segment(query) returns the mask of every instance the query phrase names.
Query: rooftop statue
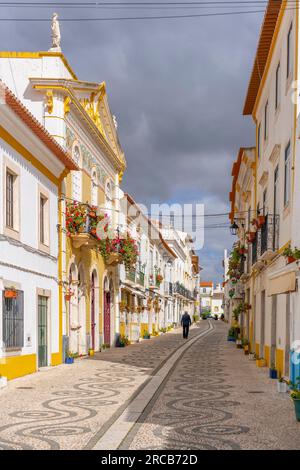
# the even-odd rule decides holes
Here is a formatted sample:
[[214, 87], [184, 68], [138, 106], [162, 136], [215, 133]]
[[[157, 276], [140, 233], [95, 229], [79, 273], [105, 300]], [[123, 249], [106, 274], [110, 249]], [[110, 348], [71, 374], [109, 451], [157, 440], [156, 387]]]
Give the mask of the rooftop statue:
[[50, 50], [57, 51], [61, 51], [60, 43], [61, 39], [60, 26], [59, 27], [58, 15], [57, 13], [53, 13], [52, 18], [51, 28], [52, 32], [52, 46]]

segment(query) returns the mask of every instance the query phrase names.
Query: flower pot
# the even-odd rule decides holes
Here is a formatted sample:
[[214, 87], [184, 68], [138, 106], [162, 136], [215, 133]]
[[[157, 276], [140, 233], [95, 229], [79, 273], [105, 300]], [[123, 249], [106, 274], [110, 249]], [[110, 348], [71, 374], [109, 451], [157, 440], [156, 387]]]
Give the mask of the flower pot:
[[249, 360], [250, 360], [254, 361], [255, 359], [255, 354], [254, 353], [250, 353], [250, 351], [248, 356]]
[[259, 217], [258, 215], [257, 221], [257, 225], [258, 227], [262, 227], [265, 223], [265, 216], [261, 215]]
[[272, 379], [277, 379], [277, 370], [275, 369], [269, 369], [269, 377]]
[[300, 421], [300, 399], [293, 399], [295, 410], [295, 414], [297, 422], [298, 421]]
[[17, 296], [17, 291], [12, 289], [6, 289], [4, 292], [4, 297], [7, 298], [16, 298]]
[[89, 355], [89, 356], [93, 357], [95, 353], [93, 349], [90, 349], [88, 353]]
[[227, 339], [227, 341], [234, 342], [236, 341], [235, 337], [233, 336], [228, 336]]
[[287, 259], [287, 264], [290, 264], [294, 262], [295, 261], [297, 261], [295, 260], [297, 259], [292, 256], [288, 256]]
[[5, 377], [0, 377], [0, 389], [6, 387], [7, 385], [7, 378]]
[[68, 357], [65, 359], [65, 363], [68, 364], [73, 364], [74, 362], [74, 358], [72, 357]]
[[248, 345], [246, 346], [244, 346], [244, 353], [245, 355], [249, 355], [249, 349]]
[[278, 393], [286, 393], [288, 388], [286, 382], [283, 382], [277, 381], [277, 389]]

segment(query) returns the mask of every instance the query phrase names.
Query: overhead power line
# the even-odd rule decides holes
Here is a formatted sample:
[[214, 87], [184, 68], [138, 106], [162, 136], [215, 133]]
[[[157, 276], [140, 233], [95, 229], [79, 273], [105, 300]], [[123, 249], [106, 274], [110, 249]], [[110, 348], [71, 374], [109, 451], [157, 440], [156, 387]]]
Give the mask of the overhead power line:
[[[61, 18], [59, 22], [92, 22], [111, 21], [134, 20], [147, 20], [170, 19], [175, 19], [207, 17], [225, 16], [234, 15], [240, 15], [258, 13], [262, 13], [266, 10], [253, 10], [249, 11], [238, 11], [226, 12], [208, 13], [198, 14], [176, 15], [165, 15], [147, 16], [125, 17], [111, 17], [93, 18], [95, 17], [87, 18]], [[0, 18], [0, 22], [49, 22], [49, 18]]]

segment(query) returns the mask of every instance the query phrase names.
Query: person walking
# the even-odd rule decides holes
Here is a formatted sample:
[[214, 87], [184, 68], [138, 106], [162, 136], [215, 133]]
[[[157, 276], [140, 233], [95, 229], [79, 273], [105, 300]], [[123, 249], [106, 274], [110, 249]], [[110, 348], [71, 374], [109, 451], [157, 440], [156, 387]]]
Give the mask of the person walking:
[[191, 318], [189, 314], [185, 311], [183, 315], [182, 316], [181, 320], [181, 324], [183, 328], [183, 338], [186, 339], [188, 338], [189, 330], [189, 328], [192, 322], [191, 323]]

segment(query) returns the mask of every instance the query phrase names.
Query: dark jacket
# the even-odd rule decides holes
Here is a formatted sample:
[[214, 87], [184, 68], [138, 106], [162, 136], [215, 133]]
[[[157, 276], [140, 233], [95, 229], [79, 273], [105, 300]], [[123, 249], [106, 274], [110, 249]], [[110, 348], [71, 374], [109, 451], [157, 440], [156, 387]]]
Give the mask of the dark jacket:
[[191, 318], [189, 314], [188, 313], [184, 313], [181, 319], [181, 325], [184, 326], [190, 326], [191, 324]]

